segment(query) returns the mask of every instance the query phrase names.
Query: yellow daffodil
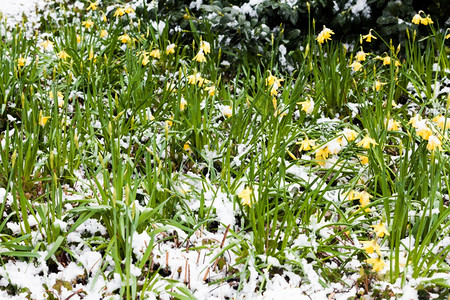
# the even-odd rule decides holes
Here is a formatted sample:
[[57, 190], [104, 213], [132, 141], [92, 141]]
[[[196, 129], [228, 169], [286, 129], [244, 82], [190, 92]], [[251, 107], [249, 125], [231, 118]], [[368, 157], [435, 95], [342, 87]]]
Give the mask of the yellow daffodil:
[[428, 140], [429, 138], [432, 134], [432, 130], [427, 126], [423, 126], [416, 130], [417, 134], [425, 140]]
[[427, 150], [432, 151], [436, 151], [434, 150], [438, 149], [442, 151], [442, 143], [440, 139], [436, 136], [434, 135], [430, 135], [428, 139], [427, 148]]
[[90, 29], [88, 28], [93, 27], [94, 23], [92, 20], [88, 19], [88, 20], [82, 22], [82, 26], [85, 26], [85, 28]]
[[232, 115], [232, 106], [223, 106], [221, 112], [222, 110], [222, 114], [227, 117], [230, 118]]
[[200, 44], [200, 49], [203, 50], [204, 54], [209, 54], [210, 52], [210, 43], [205, 41], [201, 41]]
[[374, 39], [378, 39], [374, 36], [373, 36], [371, 32], [372, 32], [372, 28], [367, 35], [362, 36], [362, 38], [366, 40], [366, 42], [371, 42], [373, 38]]
[[285, 80], [281, 78], [279, 79], [275, 76], [272, 75], [270, 71], [267, 72], [269, 72], [269, 76], [265, 79], [265, 82], [267, 86], [271, 86], [275, 84], [278, 86], [281, 86], [281, 81], [283, 81]]
[[142, 65], [145, 66], [149, 63], [150, 59], [149, 61], [149, 56], [145, 54], [144, 53], [142, 60]]
[[127, 6], [124, 10], [124, 12], [128, 14], [136, 12], [134, 10], [134, 9], [129, 6]]
[[415, 14], [411, 21], [412, 23], [417, 25], [420, 24], [422, 17], [421, 18], [420, 14]]
[[383, 62], [383, 65], [390, 65], [391, 61], [391, 58], [388, 56], [384, 56], [386, 57], [382, 58]]
[[102, 29], [100, 33], [100, 38], [103, 38], [107, 36], [108, 34], [107, 30], [103, 29]]
[[391, 119], [389, 120], [388, 121], [387, 126], [387, 130], [390, 131], [397, 131], [399, 130], [401, 126], [400, 122], [393, 120], [395, 119]]
[[310, 140], [306, 135], [304, 139], [302, 141], [295, 143], [300, 145], [299, 150], [300, 151], [307, 151], [312, 149], [316, 146], [315, 144], [315, 140]]
[[76, 37], [77, 39], [77, 43], [80, 43], [81, 41], [81, 37], [78, 33]]
[[366, 57], [366, 53], [365, 52], [361, 50], [362, 51], [359, 51], [357, 52], [355, 57], [357, 61], [365, 61]]
[[364, 147], [362, 148], [368, 149], [372, 146], [378, 145], [378, 143], [368, 135], [366, 135], [361, 141], [357, 143], [357, 146]]
[[368, 262], [366, 263], [373, 264], [373, 271], [377, 272], [383, 270], [383, 269], [386, 265], [382, 259], [380, 258], [370, 258], [365, 261]]
[[434, 23], [429, 15], [427, 17], [423, 18], [422, 17], [420, 21], [422, 25], [427, 25], [432, 24]]
[[45, 126], [47, 122], [51, 117], [49, 116], [43, 116], [43, 114], [42, 109], [39, 113], [39, 125], [43, 127]]
[[369, 159], [368, 156], [364, 155], [358, 155], [358, 159], [360, 160], [361, 164], [365, 165], [369, 163]]
[[153, 50], [148, 54], [152, 57], [156, 59], [160, 59], [161, 55], [161, 54], [159, 49], [155, 49]]
[[18, 66], [22, 67], [26, 65], [27, 59], [23, 57], [19, 57], [17, 60]]
[[116, 17], [123, 16], [125, 13], [125, 9], [123, 8], [117, 8], [113, 16]]
[[441, 115], [439, 115], [435, 117], [431, 120], [434, 122], [442, 129], [446, 129], [450, 128], [450, 120], [447, 118]]
[[359, 61], [354, 61], [350, 66], [355, 72], [360, 71], [363, 66]]
[[51, 50], [53, 47], [53, 42], [51, 42], [47, 37], [47, 40], [46, 40], [40, 44], [44, 49], [46, 51], [47, 49]]
[[396, 59], [394, 61], [394, 66], [396, 67], [400, 67], [401, 65], [400, 61]]
[[[448, 33], [445, 37], [445, 39], [449, 39], [450, 37], [450, 33]], [[448, 30], [448, 29], [447, 28], [447, 30]]]
[[318, 35], [316, 39], [320, 44], [322, 44], [327, 41], [330, 40], [331, 40], [331, 35], [335, 33], [330, 29], [326, 27], [324, 24], [323, 29]]
[[351, 201], [356, 200], [360, 198], [360, 193], [358, 191], [354, 190], [350, 190], [350, 191], [343, 194], [343, 196], [348, 197], [348, 200]]
[[185, 151], [191, 152], [190, 142], [188, 141], [184, 144], [183, 149]]
[[[58, 103], [58, 107], [62, 107], [64, 104], [64, 96], [62, 92], [61, 91], [57, 91], [57, 97]], [[49, 92], [49, 98], [53, 100], [54, 98], [54, 94], [53, 92]]]
[[206, 58], [202, 49], [200, 49], [196, 56], [192, 59], [198, 62], [206, 62]]
[[184, 111], [187, 104], [187, 101], [182, 97], [180, 100], [180, 110], [183, 111]]
[[364, 250], [369, 254], [375, 253], [374, 252], [374, 251], [379, 255], [381, 256], [380, 247], [376, 240], [374, 239], [375, 240], [367, 241], [360, 241], [360, 242], [363, 246], [363, 250]]
[[314, 110], [314, 101], [312, 99], [308, 99], [310, 100], [299, 102], [297, 102], [297, 104], [302, 105], [302, 110], [306, 112], [307, 114], [311, 114]]
[[125, 34], [122, 35], [117, 38], [123, 43], [127, 43], [131, 41], [131, 39], [129, 35], [125, 33]]
[[204, 90], [207, 91], [210, 96], [214, 96], [216, 91], [214, 84], [213, 86], [205, 87]]
[[250, 208], [252, 204], [251, 196], [252, 194], [252, 190], [250, 187], [246, 187], [243, 191], [240, 192], [237, 196], [242, 199], [242, 205], [248, 205]]
[[346, 138], [348, 142], [355, 140], [358, 135], [358, 134], [355, 130], [346, 128], [343, 130], [343, 134]]
[[91, 2], [90, 4], [86, 9], [87, 11], [91, 10], [95, 11], [96, 10], [99, 3], [99, 1], [95, 1], [97, 2]]
[[326, 160], [328, 157], [330, 153], [328, 147], [321, 147], [316, 150], [315, 155], [316, 160]]
[[378, 91], [380, 90], [383, 85], [386, 85], [386, 83], [383, 83], [378, 80], [377, 79], [374, 85], [375, 90]]
[[422, 119], [421, 115], [416, 114], [414, 117], [412, 117], [408, 123], [408, 124], [412, 124], [413, 127], [417, 129], [419, 123]]
[[189, 75], [188, 76], [188, 84], [192, 84], [193, 85], [197, 83], [197, 75], [198, 74], [198, 76], [200, 76], [199, 73], [195, 74]]
[[385, 226], [383, 222], [378, 223], [380, 224], [374, 225], [369, 226], [375, 229], [374, 230], [377, 236], [380, 237], [384, 237], [385, 234], [389, 236], [390, 235]]
[[364, 208], [370, 204], [370, 198], [373, 197], [373, 196], [368, 193], [369, 192], [364, 191], [359, 194], [359, 199], [361, 207], [366, 209], [365, 210], [366, 212], [370, 212], [370, 209], [368, 208]]
[[67, 53], [67, 52], [63, 50], [58, 53], [57, 54], [59, 59], [63, 59], [64, 60], [68, 58], [70, 58], [70, 57]]
[[169, 44], [166, 48], [166, 55], [173, 54], [175, 53], [175, 49], [176, 45], [174, 44]]

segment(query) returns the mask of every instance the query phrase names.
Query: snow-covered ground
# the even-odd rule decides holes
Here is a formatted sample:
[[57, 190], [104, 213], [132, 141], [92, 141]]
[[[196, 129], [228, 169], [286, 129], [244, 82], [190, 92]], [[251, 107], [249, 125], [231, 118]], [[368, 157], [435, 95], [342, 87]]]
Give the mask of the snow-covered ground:
[[15, 18], [16, 16], [20, 16], [21, 14], [25, 12], [25, 13], [35, 9], [36, 5], [43, 5], [45, 2], [42, 0], [0, 0], [0, 11], [5, 15], [9, 17]]

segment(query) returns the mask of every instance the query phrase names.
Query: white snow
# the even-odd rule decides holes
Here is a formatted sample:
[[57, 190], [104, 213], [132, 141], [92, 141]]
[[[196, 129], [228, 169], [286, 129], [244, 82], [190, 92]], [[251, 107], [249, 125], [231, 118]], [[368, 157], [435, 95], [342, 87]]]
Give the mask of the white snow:
[[43, 4], [45, 2], [42, 0], [0, 0], [0, 11], [5, 15], [9, 17], [12, 17], [19, 16], [23, 13], [27, 13], [35, 9], [38, 4], [38, 3]]

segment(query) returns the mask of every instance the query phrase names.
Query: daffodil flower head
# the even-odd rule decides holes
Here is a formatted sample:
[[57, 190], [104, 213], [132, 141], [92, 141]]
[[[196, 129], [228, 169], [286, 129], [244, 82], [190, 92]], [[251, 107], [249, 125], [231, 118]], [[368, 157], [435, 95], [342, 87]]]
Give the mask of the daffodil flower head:
[[49, 119], [52, 117], [48, 116], [43, 116], [43, 114], [42, 110], [40, 110], [39, 115], [39, 119], [38, 121], [40, 126], [44, 127]]
[[190, 152], [189, 153], [191, 152], [190, 141], [187, 141], [183, 146], [183, 150], [186, 151]]
[[203, 88], [205, 89], [203, 90], [207, 91], [210, 96], [214, 96], [216, 91], [215, 86], [213, 85], [211, 86]]
[[373, 146], [378, 145], [378, 143], [368, 135], [366, 135], [361, 141], [357, 143], [357, 146], [363, 147], [364, 149], [368, 149], [372, 147]]
[[314, 101], [311, 99], [305, 101], [299, 102], [296, 103], [302, 106], [302, 110], [306, 112], [307, 114], [311, 114], [314, 110]]
[[202, 85], [204, 81], [204, 80], [199, 72], [196, 73], [188, 76], [188, 84], [193, 84], [191, 85], [199, 84], [199, 86], [203, 86]]
[[204, 54], [209, 54], [210, 52], [210, 43], [206, 41], [201, 41], [200, 44], [200, 49], [203, 50]]
[[378, 80], [376, 80], [374, 85], [374, 89], [377, 91], [379, 91], [383, 85], [386, 85], [386, 83], [381, 82]]
[[353, 70], [353, 71], [357, 72], [361, 70], [363, 66], [360, 62], [356, 60], [356, 61], [353, 62], [350, 66]]
[[385, 226], [383, 222], [378, 223], [380, 224], [374, 225], [369, 226], [373, 228], [375, 229], [373, 229], [378, 237], [384, 237], [384, 235], [390, 235]]
[[187, 101], [183, 98], [185, 97], [181, 97], [180, 102], [180, 110], [183, 111], [184, 111], [187, 104]]
[[330, 154], [330, 153], [327, 147], [319, 147], [315, 152], [315, 158], [320, 165], [323, 166], [325, 165], [325, 161], [328, 157]]
[[145, 66], [150, 62], [148, 55], [146, 55], [145, 52], [142, 56], [142, 65]]
[[26, 65], [27, 61], [27, 59], [23, 57], [19, 57], [17, 60], [17, 62], [20, 68], [21, 67], [22, 67]]
[[371, 254], [375, 252], [379, 255], [381, 256], [380, 246], [379, 245], [376, 240], [375, 238], [374, 240], [368, 241], [360, 241], [360, 242], [363, 246], [363, 250], [364, 250], [369, 254]]
[[437, 149], [441, 150], [442, 152], [442, 143], [440, 139], [435, 135], [430, 135], [428, 139], [427, 148], [428, 151], [434, 151]]
[[221, 109], [222, 114], [227, 117], [230, 118], [232, 115], [232, 106], [229, 106], [223, 105]]
[[174, 44], [169, 44], [166, 48], [166, 55], [167, 55], [175, 53], [175, 49], [176, 45]]
[[348, 142], [350, 142], [356, 139], [358, 135], [358, 134], [355, 130], [347, 128], [346, 128], [344, 129], [343, 130], [343, 134], [346, 138]]
[[82, 25], [86, 27], [88, 29], [91, 27], [93, 27], [94, 23], [92, 20], [88, 19], [88, 20], [82, 22]]
[[442, 115], [439, 115], [435, 117], [431, 120], [434, 122], [435, 122], [443, 131], [445, 126], [445, 130], [446, 129], [450, 128], [450, 120]]
[[417, 14], [415, 14], [414, 17], [413, 17], [411, 22], [414, 24], [419, 25], [421, 21], [422, 18], [419, 13]]
[[305, 138], [302, 141], [295, 143], [300, 145], [299, 150], [300, 151], [307, 151], [312, 149], [316, 146], [315, 144], [315, 140], [310, 140], [305, 134]]
[[64, 59], [70, 58], [70, 57], [65, 50], [63, 50], [58, 53], [57, 54], [59, 59], [66, 60]]
[[329, 40], [331, 40], [331, 35], [335, 33], [330, 29], [324, 26], [323, 24], [323, 29], [318, 35], [316, 38], [317, 41], [321, 44]]
[[418, 135], [424, 139], [424, 140], [428, 140], [430, 136], [431, 136], [433, 132], [432, 131], [429, 127], [425, 125], [426, 126], [422, 126], [416, 130], [417, 135]]
[[390, 131], [399, 131], [401, 126], [400, 122], [397, 121], [393, 119], [389, 119], [387, 123], [387, 130]]
[[159, 49], [155, 49], [153, 50], [148, 54], [152, 57], [156, 59], [160, 59], [161, 55], [161, 54]]
[[432, 24], [434, 23], [429, 15], [427, 17], [421, 18], [420, 23], [423, 25], [427, 25]]
[[122, 16], [126, 13], [124, 8], [120, 7], [118, 8], [117, 8], [113, 16], [116, 17]]
[[382, 259], [380, 258], [370, 258], [366, 260], [366, 262], [373, 265], [373, 271], [375, 272], [382, 271], [383, 269], [386, 265]]
[[205, 62], [207, 61], [203, 51], [201, 48], [193, 59], [194, 60], [198, 62]]
[[47, 50], [51, 51], [53, 48], [53, 42], [51, 42], [48, 38], [40, 44], [44, 49], [44, 51], [48, 51]]
[[251, 197], [253, 192], [251, 188], [248, 186], [236, 196], [242, 199], [241, 200], [242, 205], [248, 205], [250, 208], [252, 205], [252, 201]]
[[369, 159], [368, 156], [364, 155], [358, 155], [358, 159], [360, 160], [361, 164], [365, 165], [369, 163]]
[[369, 205], [370, 203], [370, 198], [373, 197], [373, 196], [368, 193], [369, 192], [364, 191], [359, 194], [360, 198], [359, 199], [361, 207], [362, 208], [364, 208], [366, 212], [370, 212], [370, 209], [365, 207]]
[[130, 13], [134, 13], [135, 12], [133, 8], [129, 6], [128, 6], [124, 8], [125, 13], [130, 14]]
[[344, 197], [348, 197], [348, 200], [351, 201], [356, 200], [361, 198], [359, 197], [361, 197], [359, 192], [355, 190], [350, 190], [350, 191], [343, 194]]
[[122, 35], [117, 38], [121, 41], [121, 42], [125, 44], [126, 43], [130, 42], [131, 40], [130, 36], [129, 35], [125, 33], [125, 34]]
[[103, 38], [107, 36], [108, 35], [108, 31], [104, 29], [102, 29], [100, 33], [100, 38]]
[[367, 42], [371, 42], [373, 38], [374, 39], [378, 39], [376, 37], [372, 35], [372, 29], [370, 29], [368, 34], [367, 35], [363, 35], [362, 38], [363, 39]]
[[357, 61], [365, 61], [366, 57], [366, 53], [362, 50], [357, 52], [355, 57]]
[[94, 1], [96, 2], [90, 2], [90, 4], [86, 9], [86, 11], [92, 10], [94, 11], [96, 10], [99, 3], [99, 1]]

